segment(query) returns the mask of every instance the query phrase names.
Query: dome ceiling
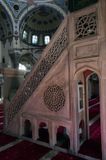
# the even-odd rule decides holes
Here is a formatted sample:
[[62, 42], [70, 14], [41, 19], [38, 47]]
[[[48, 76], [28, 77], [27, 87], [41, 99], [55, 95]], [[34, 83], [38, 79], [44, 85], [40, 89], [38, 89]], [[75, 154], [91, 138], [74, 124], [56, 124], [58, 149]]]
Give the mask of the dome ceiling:
[[12, 35], [13, 30], [12, 25], [10, 18], [8, 14], [3, 7], [3, 6], [0, 5], [0, 40], [4, 41], [6, 38], [10, 38]]
[[39, 32], [41, 33], [46, 32], [52, 32], [56, 30], [60, 24], [63, 19], [63, 17], [59, 12], [52, 8], [45, 6], [41, 6], [39, 7], [36, 9], [35, 9], [26, 16], [25, 17], [23, 21], [22, 20], [21, 28], [22, 30], [31, 31], [34, 33]]

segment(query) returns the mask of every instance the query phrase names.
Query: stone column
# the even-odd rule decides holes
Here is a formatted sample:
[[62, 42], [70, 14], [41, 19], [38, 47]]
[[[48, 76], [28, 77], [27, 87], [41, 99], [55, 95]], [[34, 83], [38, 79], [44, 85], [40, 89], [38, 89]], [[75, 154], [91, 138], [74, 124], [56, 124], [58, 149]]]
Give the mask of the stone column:
[[38, 129], [37, 120], [33, 120], [33, 125], [34, 123], [32, 130], [32, 137], [35, 142], [38, 138]]
[[101, 118], [100, 117], [101, 123], [101, 137], [102, 151], [102, 160], [106, 160], [106, 76], [105, 78], [101, 78], [101, 85], [100, 100], [100, 116]]
[[73, 88], [72, 89], [72, 93], [73, 105], [72, 112], [74, 116], [72, 116], [72, 121], [73, 135], [73, 152], [77, 153], [79, 149], [79, 144], [78, 129], [78, 100], [77, 85], [77, 80], [74, 80], [72, 83]]
[[51, 147], [55, 146], [56, 142], [56, 132], [54, 123], [52, 123], [51, 127], [50, 131], [51, 129], [50, 134], [51, 134], [50, 141], [50, 145]]
[[9, 55], [11, 59], [13, 67], [16, 68], [18, 67], [20, 57], [21, 57], [20, 51], [17, 49], [12, 49], [10, 50], [9, 51]]
[[52, 122], [49, 122], [48, 126], [49, 138], [49, 143], [52, 148], [54, 146], [53, 139], [53, 127]]
[[102, 153], [102, 160], [106, 160], [106, 39], [101, 39], [100, 44], [100, 57], [101, 55], [100, 60], [101, 73], [100, 82], [100, 112], [101, 128], [101, 137]]

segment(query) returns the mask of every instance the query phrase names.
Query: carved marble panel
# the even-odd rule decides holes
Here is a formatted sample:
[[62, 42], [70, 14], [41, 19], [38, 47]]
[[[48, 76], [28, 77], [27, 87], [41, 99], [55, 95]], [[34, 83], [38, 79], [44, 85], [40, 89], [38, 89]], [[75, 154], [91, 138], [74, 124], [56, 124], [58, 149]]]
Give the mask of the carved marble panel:
[[79, 58], [83, 58], [90, 57], [98, 56], [98, 48], [97, 44], [93, 43], [95, 44], [91, 44], [82, 46], [76, 47], [76, 50], [75, 59]]
[[76, 34], [76, 40], [85, 38], [86, 37], [93, 36], [97, 34], [97, 16], [96, 12], [91, 12], [93, 13], [86, 14], [76, 18], [76, 32], [75, 30]]
[[52, 111], [55, 111], [56, 112], [63, 108], [63, 107], [65, 103], [65, 97], [64, 92], [62, 88], [56, 84], [55, 84], [51, 86], [47, 86], [49, 87], [45, 90], [44, 95], [44, 102], [45, 104], [48, 108], [49, 109]]

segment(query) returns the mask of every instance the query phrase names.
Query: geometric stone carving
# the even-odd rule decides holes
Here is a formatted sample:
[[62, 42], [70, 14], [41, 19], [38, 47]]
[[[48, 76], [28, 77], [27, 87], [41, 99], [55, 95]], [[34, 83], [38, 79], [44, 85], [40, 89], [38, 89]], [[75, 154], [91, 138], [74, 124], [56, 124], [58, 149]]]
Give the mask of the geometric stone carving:
[[65, 103], [65, 97], [64, 92], [62, 88], [56, 84], [51, 86], [50, 86], [45, 90], [44, 95], [44, 102], [48, 109], [52, 110], [50, 111], [55, 111], [56, 112], [63, 108], [63, 107]]
[[94, 13], [89, 13], [91, 14], [81, 16], [76, 19], [76, 32], [75, 30], [76, 34], [76, 39], [80, 39], [94, 35], [98, 34], [97, 33], [97, 19], [96, 12], [92, 12]]
[[[28, 77], [28, 79], [23, 86], [23, 87], [20, 88], [16, 94], [16, 95], [13, 99], [9, 107], [8, 119], [8, 123], [12, 120], [15, 115], [21, 108], [28, 99], [32, 94], [41, 82], [42, 80], [48, 72], [59, 57], [62, 53], [62, 52], [66, 47], [68, 43], [68, 35], [67, 24], [61, 31], [60, 35], [57, 38], [52, 44], [50, 48], [49, 49], [46, 54], [39, 63], [35, 70], [35, 68], [33, 68], [33, 70]], [[60, 98], [60, 101], [62, 101], [62, 103], [57, 104], [57, 110], [55, 106], [55, 109], [53, 110], [58, 111], [60, 106], [60, 109], [63, 106], [65, 99], [63, 95], [62, 89], [58, 89], [61, 90], [61, 95], [59, 90], [59, 93], [63, 98], [64, 99]]]

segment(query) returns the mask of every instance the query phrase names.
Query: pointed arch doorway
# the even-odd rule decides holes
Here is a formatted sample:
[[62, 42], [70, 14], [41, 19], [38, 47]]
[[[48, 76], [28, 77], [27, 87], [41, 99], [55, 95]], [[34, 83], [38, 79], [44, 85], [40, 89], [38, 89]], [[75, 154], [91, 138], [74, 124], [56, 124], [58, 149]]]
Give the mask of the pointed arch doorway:
[[101, 158], [102, 154], [101, 153], [101, 138], [100, 119], [100, 95], [99, 82], [99, 78], [97, 74], [94, 71], [90, 70], [86, 70], [82, 72], [78, 75], [77, 83], [78, 87], [78, 125], [78, 135], [79, 153], [85, 155], [96, 158]]

